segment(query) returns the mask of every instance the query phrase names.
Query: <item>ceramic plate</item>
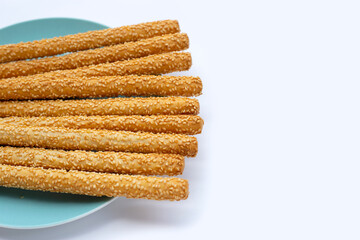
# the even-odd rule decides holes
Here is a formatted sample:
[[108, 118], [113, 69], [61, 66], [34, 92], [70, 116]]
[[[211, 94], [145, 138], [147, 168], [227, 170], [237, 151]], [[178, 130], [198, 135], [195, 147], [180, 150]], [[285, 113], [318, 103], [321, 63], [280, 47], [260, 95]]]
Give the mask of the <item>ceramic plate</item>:
[[[68, 194], [51, 193], [43, 192], [14, 189], [0, 187], [0, 227], [23, 229], [28, 229], [48, 227], [63, 224], [78, 219], [96, 211], [110, 203], [115, 198], [103, 198]], [[93, 30], [104, 29], [108, 27], [94, 22], [77, 19], [59, 18], [50, 18], [23, 22], [0, 29], [0, 45], [14, 43], [30, 41], [60, 36]]]

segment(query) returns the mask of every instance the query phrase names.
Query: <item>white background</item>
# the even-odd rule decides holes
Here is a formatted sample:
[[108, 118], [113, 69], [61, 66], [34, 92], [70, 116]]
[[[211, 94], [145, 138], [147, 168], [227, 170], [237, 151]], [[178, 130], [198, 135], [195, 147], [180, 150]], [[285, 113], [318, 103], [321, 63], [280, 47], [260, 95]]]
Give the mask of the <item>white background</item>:
[[201, 115], [205, 120], [204, 132], [199, 138], [199, 156], [194, 159], [188, 159], [184, 177], [190, 180], [190, 198], [181, 202], [161, 202], [138, 200], [119, 199], [100, 211], [80, 220], [57, 227], [39, 230], [16, 230], [0, 229], [0, 239], [85, 239], [198, 239], [344, 239], [360, 239], [360, 147], [360, 69], [359, 4], [355, 1], [186, 1], [91, 1], [42, 1], [34, 0], [28, 1], [0, 0], [0, 27], [31, 19], [50, 17], [74, 17], [95, 21], [112, 27], [162, 19], [178, 19], [182, 30], [190, 36], [193, 67], [188, 74], [201, 76], [204, 84], [204, 95], [200, 97]]

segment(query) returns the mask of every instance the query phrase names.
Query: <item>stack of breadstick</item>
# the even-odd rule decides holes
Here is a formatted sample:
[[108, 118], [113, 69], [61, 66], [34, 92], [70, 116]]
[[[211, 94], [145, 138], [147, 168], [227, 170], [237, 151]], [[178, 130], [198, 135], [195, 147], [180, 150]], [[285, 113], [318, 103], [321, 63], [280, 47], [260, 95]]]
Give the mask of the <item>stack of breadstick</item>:
[[167, 20], [76, 34], [30, 42], [11, 44], [0, 46], [0, 186], [45, 191], [100, 196], [138, 198], [161, 200], [181, 200], [187, 198], [189, 189], [187, 180], [171, 176], [181, 175], [184, 169], [185, 157], [194, 157], [197, 153], [197, 139], [193, 135], [201, 133], [203, 121], [199, 115], [199, 101], [191, 97], [200, 95], [202, 91], [202, 83], [199, 77], [160, 75], [173, 72], [188, 70], [192, 63], [190, 52], [181, 52], [189, 47], [189, 39], [185, 33], [180, 33], [180, 29], [177, 21]]

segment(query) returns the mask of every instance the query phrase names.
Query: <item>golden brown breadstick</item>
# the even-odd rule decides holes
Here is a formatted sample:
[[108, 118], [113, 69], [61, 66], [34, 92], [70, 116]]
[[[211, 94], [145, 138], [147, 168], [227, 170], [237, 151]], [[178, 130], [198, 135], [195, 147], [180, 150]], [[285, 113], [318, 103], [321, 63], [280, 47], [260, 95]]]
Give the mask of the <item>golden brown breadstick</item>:
[[178, 154], [193, 157], [197, 155], [197, 138], [179, 134], [157, 134], [141, 132], [115, 131], [86, 129], [77, 129], [42, 127], [33, 127], [19, 126], [0, 124], [0, 145], [27, 147], [37, 147], [70, 150], [85, 150], [108, 151], [137, 152], [135, 153], [159, 153]]
[[107, 46], [143, 39], [179, 32], [180, 30], [178, 22], [175, 20], [166, 20], [164, 21], [157, 21], [115, 28], [93, 31], [60, 37], [56, 37], [52, 38], [29, 42], [13, 44], [9, 44], [0, 46], [0, 63], [13, 61], [17, 60], [28, 59], [47, 56], [51, 56], [68, 52], [71, 52]]
[[0, 186], [25, 189], [30, 190], [37, 190], [55, 192], [78, 194], [94, 196], [122, 197], [131, 198], [140, 198], [156, 200], [182, 200], [187, 198], [189, 190], [187, 180], [178, 178], [170, 178], [154, 177], [135, 175], [123, 175], [104, 173], [86, 172], [74, 170], [70, 171], [55, 169], [46, 169], [20, 166], [0, 165]]
[[0, 164], [15, 165], [33, 167], [53, 168], [57, 169], [74, 170], [111, 173], [126, 174], [155, 175], [168, 175], [170, 176], [182, 174], [185, 165], [183, 156], [171, 154], [157, 154], [153, 153], [147, 154], [111, 152], [71, 151], [55, 150], [36, 148], [0, 147]]
[[26, 126], [55, 127], [60, 127], [78, 129], [100, 129], [120, 131], [124, 131], [162, 133], [171, 133], [192, 135], [201, 133], [202, 127], [204, 122], [202, 118], [198, 116], [188, 115], [159, 115], [145, 116], [133, 115], [131, 116], [76, 116], [54, 117], [14, 117], [0, 118], [0, 124], [6, 124]]
[[70, 78], [50, 80], [28, 80], [24, 81], [12, 80], [8, 80], [0, 81], [0, 100], [22, 100], [45, 99], [71, 98], [104, 97], [112, 97], [121, 95], [126, 96], [196, 96], [201, 94], [202, 88], [202, 83], [199, 77], [181, 76], [162, 76], [144, 75], [142, 76], [130, 75], [128, 76], [110, 76], [83, 78]]
[[[4, 80], [25, 81], [31, 80], [34, 81], [39, 81], [63, 78], [72, 78], [87, 77], [102, 76], [125, 75], [154, 75], [168, 73], [178, 71], [184, 71], [189, 69], [192, 63], [191, 54], [187, 52], [170, 52], [172, 53], [167, 53], [155, 55], [123, 61], [116, 61], [118, 62], [100, 64], [83, 67], [75, 69], [54, 71], [45, 73], [6, 79]], [[5, 79], [0, 79], [0, 83]]]
[[98, 99], [72, 100], [48, 100], [26, 101], [0, 101], [0, 117], [4, 117], [17, 116], [21, 117], [26, 116], [60, 116], [83, 115], [158, 115], [195, 115], [199, 113], [199, 103], [197, 99], [174, 97], [160, 97], [156, 98], [120, 98]]
[[107, 47], [73, 53], [65, 55], [31, 60], [30, 61], [24, 60], [0, 64], [0, 78], [5, 78], [30, 75], [48, 72], [57, 70], [72, 69], [92, 65], [126, 60], [134, 58], [144, 57], [150, 55], [183, 50], [189, 48], [189, 41], [188, 36], [184, 33], [177, 33], [168, 35], [156, 37], [135, 42], [131, 42]]

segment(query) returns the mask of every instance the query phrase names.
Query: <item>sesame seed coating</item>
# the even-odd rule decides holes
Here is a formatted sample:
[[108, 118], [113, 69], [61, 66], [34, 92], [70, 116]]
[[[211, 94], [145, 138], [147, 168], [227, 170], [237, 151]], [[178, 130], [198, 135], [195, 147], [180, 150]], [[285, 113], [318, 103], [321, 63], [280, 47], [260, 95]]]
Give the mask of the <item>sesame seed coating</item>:
[[185, 166], [185, 157], [196, 157], [198, 150], [198, 143], [196, 137], [190, 135], [201, 133], [204, 122], [199, 115], [199, 101], [190, 97], [202, 94], [202, 82], [199, 77], [187, 76], [162, 76], [162, 74], [191, 69], [192, 61], [191, 53], [181, 51], [189, 48], [189, 39], [186, 33], [181, 33], [177, 20], [165, 20], [58, 37], [30, 42], [4, 45], [0, 46], [0, 186], [23, 189], [98, 196], [137, 198], [159, 200], [182, 200], [187, 198], [189, 193], [188, 181], [184, 179], [156, 177], [154, 175], [176, 176], [182, 174]]
[[0, 100], [21, 100], [44, 99], [73, 98], [105, 97], [128, 96], [196, 96], [201, 94], [202, 88], [202, 83], [200, 77], [180, 76], [164, 76], [144, 75], [140, 76], [132, 75], [126, 76], [113, 76], [69, 78], [64, 78], [45, 80], [32, 79], [28, 80], [22, 80], [12, 79], [0, 81]]
[[[119, 61], [110, 63], [106, 63], [88, 66], [67, 70], [60, 70], [38, 74], [13, 78], [7, 78], [7, 80], [47, 80], [61, 78], [70, 78], [85, 77], [102, 76], [125, 75], [155, 75], [179, 71], [184, 71], [189, 69], [192, 63], [191, 54], [187, 52], [173, 52], [169, 53], [159, 54], [123, 61]], [[0, 79], [0, 84], [3, 79]]]
[[134, 115], [130, 116], [76, 116], [54, 117], [14, 117], [0, 118], [0, 124], [6, 124], [26, 126], [55, 127], [60, 127], [78, 129], [101, 129], [119, 131], [124, 131], [162, 133], [169, 133], [193, 135], [201, 133], [204, 122], [202, 118], [198, 116], [188, 115], [157, 115], [145, 116]]
[[197, 99], [177, 97], [155, 97], [151, 98], [120, 98], [98, 99], [70, 100], [45, 100], [23, 101], [0, 101], [0, 117], [4, 117], [17, 116], [21, 117], [26, 116], [60, 116], [83, 115], [158, 115], [195, 115], [199, 113], [199, 103]]
[[57, 169], [74, 170], [112, 173], [125, 174], [158, 175], [168, 175], [170, 176], [182, 174], [185, 164], [184, 157], [180, 155], [166, 154], [156, 154], [154, 153], [146, 154], [115, 152], [100, 152], [82, 151], [78, 150], [74, 151], [55, 150], [36, 148], [0, 147], [0, 164], [34, 167], [53, 168]]
[[187, 180], [173, 177], [168, 178], [133, 175], [123, 175], [104, 173], [86, 172], [73, 170], [69, 171], [56, 169], [46, 169], [20, 166], [0, 165], [0, 186], [18, 188], [32, 190], [37, 190], [55, 192], [78, 194], [94, 196], [122, 197], [131, 198], [139, 198], [157, 200], [182, 200], [187, 198], [189, 192]]
[[165, 20], [163, 21], [158, 21], [107, 29], [87, 32], [41, 40], [23, 43], [11, 44], [0, 46], [0, 63], [17, 60], [28, 59], [47, 56], [51, 56], [68, 52], [72, 52], [124, 43], [125, 42], [135, 41], [148, 38], [179, 32], [180, 30], [178, 22], [175, 20]]
[[141, 132], [118, 131], [83, 129], [75, 129], [48, 127], [36, 127], [16, 126], [9, 124], [0, 124], [0, 145], [27, 147], [38, 147], [55, 149], [74, 150], [116, 151], [142, 153], [157, 153], [178, 154], [191, 157], [197, 156], [197, 139], [188, 135], [174, 134], [157, 134]]
[[189, 48], [189, 41], [188, 36], [184, 33], [176, 33], [142, 40], [135, 42], [129, 42], [127, 43], [89, 50], [76, 52], [61, 56], [49, 57], [38, 59], [18, 61], [0, 64], [0, 78], [5, 78], [30, 75], [48, 72], [57, 70], [72, 69], [92, 65], [126, 60], [134, 58], [144, 57], [150, 55], [183, 50]]

